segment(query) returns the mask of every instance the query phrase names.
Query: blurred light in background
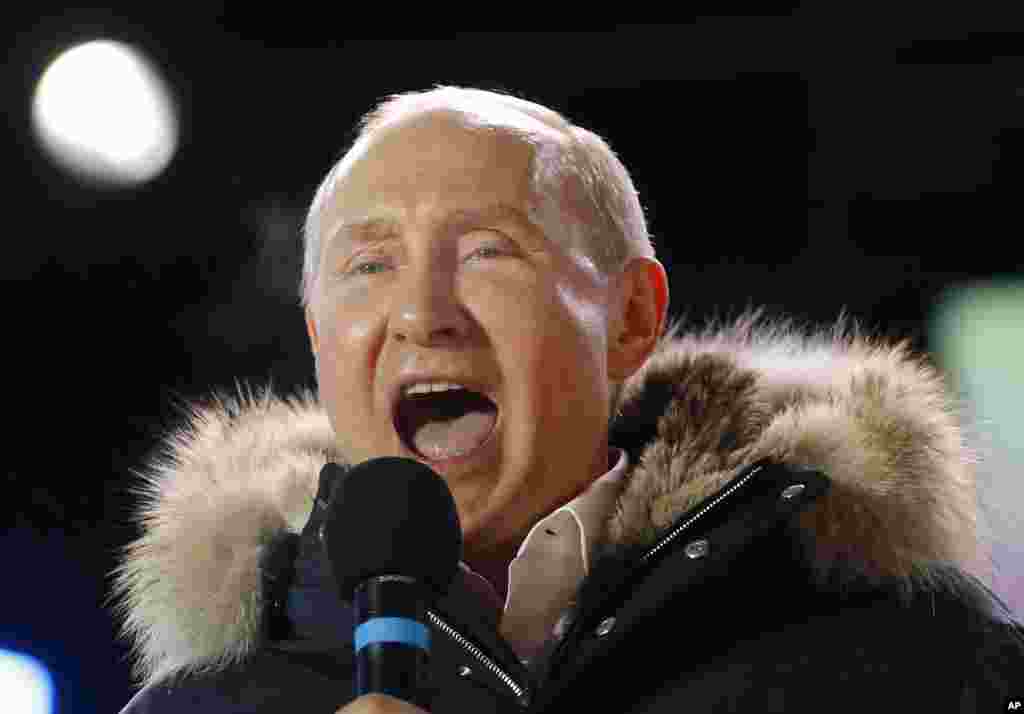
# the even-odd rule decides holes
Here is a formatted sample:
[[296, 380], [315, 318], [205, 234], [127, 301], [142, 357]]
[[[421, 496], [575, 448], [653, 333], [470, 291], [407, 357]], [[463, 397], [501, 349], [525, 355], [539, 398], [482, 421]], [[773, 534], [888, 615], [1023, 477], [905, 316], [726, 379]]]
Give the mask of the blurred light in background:
[[165, 82], [138, 52], [120, 43], [102, 40], [84, 43], [64, 52], [47, 68], [36, 87], [32, 109], [33, 130], [46, 152], [59, 166], [80, 178], [106, 184], [129, 186], [147, 182], [162, 172], [172, 158], [178, 144], [178, 127], [175, 107]]
[[974, 423], [970, 427], [972, 445], [980, 450], [979, 487], [983, 501], [983, 518], [987, 520], [996, 544], [992, 550], [996, 568], [992, 588], [1006, 599], [1018, 617], [1024, 613], [1024, 530], [1020, 513], [1024, 502], [1024, 280], [957, 286], [948, 291], [938, 306], [931, 327], [931, 341]]
[[50, 675], [43, 665], [30, 656], [0, 649], [0, 698], [2, 698], [2, 711], [6, 714], [51, 714], [54, 710], [54, 686]]

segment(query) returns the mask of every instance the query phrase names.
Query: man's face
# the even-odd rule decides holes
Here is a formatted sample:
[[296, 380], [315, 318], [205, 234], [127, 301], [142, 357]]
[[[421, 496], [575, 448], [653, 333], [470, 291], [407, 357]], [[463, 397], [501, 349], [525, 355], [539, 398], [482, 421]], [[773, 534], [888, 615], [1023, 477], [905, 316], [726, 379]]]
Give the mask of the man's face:
[[[545, 236], [525, 221], [530, 189], [531, 148], [506, 135], [473, 136], [450, 118], [434, 115], [389, 130], [356, 157], [323, 209], [321, 262], [307, 323], [318, 359], [319, 386], [343, 455], [354, 463], [380, 456], [405, 456], [426, 462], [445, 479], [457, 503], [468, 558], [514, 547], [534, 521], [581, 491], [607, 464], [608, 377], [606, 368], [609, 286], [584, 257], [561, 247], [557, 236]], [[464, 391], [404, 398], [399, 388], [412, 374], [463, 384], [487, 398], [467, 399]], [[344, 228], [369, 218], [391, 221], [368, 232]], [[515, 210], [488, 216], [471, 215], [498, 205]]]

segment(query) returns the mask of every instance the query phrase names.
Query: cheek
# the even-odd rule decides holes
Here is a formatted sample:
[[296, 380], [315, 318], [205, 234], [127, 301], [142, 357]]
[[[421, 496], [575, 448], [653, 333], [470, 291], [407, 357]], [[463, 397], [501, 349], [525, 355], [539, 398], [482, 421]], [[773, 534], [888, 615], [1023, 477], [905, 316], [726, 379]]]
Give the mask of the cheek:
[[323, 393], [333, 394], [344, 389], [351, 389], [350, 384], [357, 380], [361, 371], [359, 367], [363, 362], [360, 346], [365, 343], [365, 338], [360, 340], [359, 335], [366, 334], [366, 330], [360, 330], [358, 325], [339, 325], [334, 321], [325, 324], [320, 333], [320, 348], [318, 362], [320, 386]]
[[379, 304], [369, 299], [368, 294], [363, 296], [351, 294], [344, 296], [328, 293], [318, 304], [317, 325], [322, 363], [331, 360], [345, 360], [351, 365], [363, 365], [368, 364], [363, 360], [352, 361], [357, 355], [364, 354], [369, 350], [373, 336], [382, 318]]
[[528, 290], [518, 291], [501, 312], [494, 310], [495, 318], [490, 332], [496, 353], [506, 374], [534, 417], [575, 418], [584, 410], [587, 415], [601, 412], [605, 406], [600, 403], [603, 380], [606, 381], [604, 315], [600, 307], [565, 286], [536, 284]]
[[538, 357], [533, 366], [534, 372], [530, 380], [539, 387], [534, 397], [540, 401], [542, 411], [547, 415], [565, 420], [564, 427], [570, 430], [580, 429], [588, 431], [590, 419], [603, 413], [602, 390], [606, 372], [601, 354], [595, 347], [595, 343], [582, 324], [576, 322], [569, 324], [563, 323], [558, 333], [548, 333], [543, 344], [539, 346]]
[[379, 320], [371, 311], [350, 310], [346, 306], [328, 305], [320, 312], [317, 325], [319, 340], [318, 372], [317, 376], [320, 396], [330, 413], [331, 420], [343, 448], [351, 449], [347, 436], [361, 434], [360, 442], [366, 442], [365, 431], [372, 422], [370, 415], [373, 405], [373, 366], [376, 326]]

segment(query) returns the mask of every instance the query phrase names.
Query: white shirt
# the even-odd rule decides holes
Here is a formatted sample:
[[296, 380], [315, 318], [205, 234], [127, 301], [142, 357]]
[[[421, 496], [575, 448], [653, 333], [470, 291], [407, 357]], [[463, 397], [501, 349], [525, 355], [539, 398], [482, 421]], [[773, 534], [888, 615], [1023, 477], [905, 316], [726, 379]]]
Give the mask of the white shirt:
[[500, 627], [501, 634], [526, 664], [537, 655], [551, 636], [558, 636], [561, 616], [573, 604], [572, 600], [582, 580], [589, 572], [591, 562], [606, 536], [605, 528], [625, 480], [628, 464], [626, 452], [616, 447], [609, 447], [609, 463], [615, 464], [609, 471], [592, 482], [581, 494], [540, 521], [530, 530], [509, 566], [508, 577], [508, 591]]

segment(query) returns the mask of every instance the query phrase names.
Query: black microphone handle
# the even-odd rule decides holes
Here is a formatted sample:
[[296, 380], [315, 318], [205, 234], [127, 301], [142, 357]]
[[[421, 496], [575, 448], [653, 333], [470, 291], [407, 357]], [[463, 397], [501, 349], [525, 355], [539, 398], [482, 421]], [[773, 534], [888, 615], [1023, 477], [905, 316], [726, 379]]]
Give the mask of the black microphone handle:
[[410, 577], [398, 575], [385, 575], [367, 579], [356, 587], [353, 598], [356, 658], [356, 672], [355, 693], [356, 697], [370, 693], [384, 693], [409, 702], [426, 710], [428, 703], [427, 679], [429, 675], [430, 631], [426, 624], [426, 603], [422, 586]]

